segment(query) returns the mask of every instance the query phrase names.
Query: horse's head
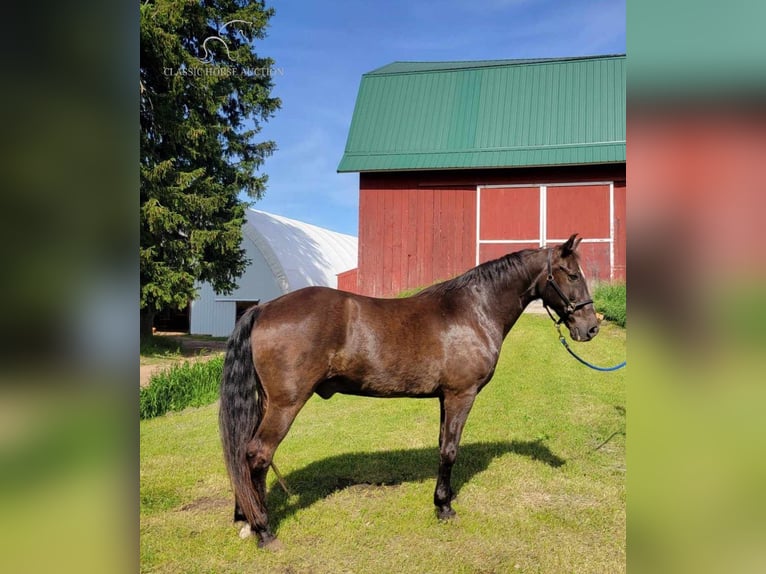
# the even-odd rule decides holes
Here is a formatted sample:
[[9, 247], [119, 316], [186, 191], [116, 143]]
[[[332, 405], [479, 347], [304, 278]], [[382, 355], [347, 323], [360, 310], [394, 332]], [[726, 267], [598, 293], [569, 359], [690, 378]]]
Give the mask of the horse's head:
[[587, 341], [593, 338], [599, 331], [598, 321], [591, 299], [586, 281], [579, 263], [579, 258], [576, 250], [582, 238], [577, 239], [577, 234], [573, 234], [564, 244], [548, 250], [544, 284], [541, 289], [543, 303], [554, 310], [568, 328], [572, 339], [579, 341]]

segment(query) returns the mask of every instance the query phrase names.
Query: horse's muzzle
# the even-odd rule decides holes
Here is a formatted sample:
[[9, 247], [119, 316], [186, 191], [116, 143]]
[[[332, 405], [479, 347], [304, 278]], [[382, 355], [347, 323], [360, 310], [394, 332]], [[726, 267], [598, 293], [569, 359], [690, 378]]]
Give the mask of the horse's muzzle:
[[591, 340], [599, 333], [599, 324], [591, 325], [592, 326], [571, 324], [572, 325], [568, 325], [572, 339], [579, 342], [586, 342]]

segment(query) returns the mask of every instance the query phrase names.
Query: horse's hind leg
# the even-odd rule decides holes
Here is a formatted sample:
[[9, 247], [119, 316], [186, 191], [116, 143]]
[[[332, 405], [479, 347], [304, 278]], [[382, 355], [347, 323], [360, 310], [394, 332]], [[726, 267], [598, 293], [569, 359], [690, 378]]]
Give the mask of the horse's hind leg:
[[[249, 525], [258, 538], [260, 547], [275, 547], [276, 538], [269, 528], [266, 504], [266, 477], [275, 451], [288, 432], [291, 425], [305, 401], [298, 404], [293, 404], [287, 407], [281, 407], [267, 403], [263, 418], [255, 435], [247, 446], [247, 452], [251, 473], [251, 477], [256, 494], [261, 507], [263, 519], [262, 523]], [[235, 507], [235, 521], [237, 514], [238, 507]]]
[[439, 471], [434, 496], [434, 503], [436, 507], [438, 518], [444, 520], [454, 517], [455, 513], [451, 506], [453, 495], [451, 484], [451, 471], [455, 462], [462, 431], [475, 398], [475, 391], [458, 395], [450, 394], [440, 397], [441, 419], [439, 442], [440, 454], [440, 460]]
[[246, 522], [247, 520], [239, 505], [239, 502], [235, 499], [234, 517], [233, 519], [234, 523], [242, 522]]

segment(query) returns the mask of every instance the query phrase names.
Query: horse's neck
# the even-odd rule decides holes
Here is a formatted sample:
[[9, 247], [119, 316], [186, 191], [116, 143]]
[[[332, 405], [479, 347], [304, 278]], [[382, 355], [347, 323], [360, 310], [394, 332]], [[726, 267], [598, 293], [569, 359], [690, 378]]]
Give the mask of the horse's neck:
[[524, 282], [525, 288], [520, 297], [522, 304], [522, 310], [528, 306], [531, 301], [540, 298], [539, 287], [539, 279], [546, 269], [547, 257], [547, 250], [541, 249], [529, 255], [526, 262], [526, 269], [527, 275]]
[[546, 256], [544, 251], [539, 251], [525, 256], [523, 269], [509, 277], [507, 281], [496, 283], [493, 289], [489, 290], [487, 303], [498, 324], [502, 326], [503, 334], [507, 333], [531, 301], [539, 298], [537, 284], [546, 264]]

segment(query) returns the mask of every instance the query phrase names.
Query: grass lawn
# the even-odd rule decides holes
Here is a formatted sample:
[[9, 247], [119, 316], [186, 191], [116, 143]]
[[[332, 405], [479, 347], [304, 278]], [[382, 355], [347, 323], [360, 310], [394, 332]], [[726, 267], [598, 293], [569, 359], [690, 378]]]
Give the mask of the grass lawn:
[[140, 342], [140, 365], [162, 365], [167, 366], [178, 360], [181, 356], [181, 346], [178, 341], [169, 337], [153, 336]]
[[[432, 499], [438, 462], [438, 400], [382, 400], [337, 395], [327, 402], [314, 396], [299, 415], [274, 458], [292, 493], [286, 496], [270, 472], [268, 502], [274, 529], [285, 548], [277, 553], [257, 549], [255, 539], [240, 540], [231, 522], [233, 499], [222, 459], [217, 423], [217, 404], [189, 409], [141, 422], [141, 571], [158, 573], [325, 572], [385, 573], [470, 572], [618, 573], [625, 571], [625, 370], [605, 374], [588, 369], [571, 358], [559, 343], [553, 325], [545, 315], [524, 315], [508, 336], [494, 379], [479, 395], [467, 423], [453, 474], [458, 519], [443, 524], [436, 520]], [[625, 358], [625, 330], [606, 323], [592, 343], [571, 343], [578, 353], [595, 364], [613, 364]]]

